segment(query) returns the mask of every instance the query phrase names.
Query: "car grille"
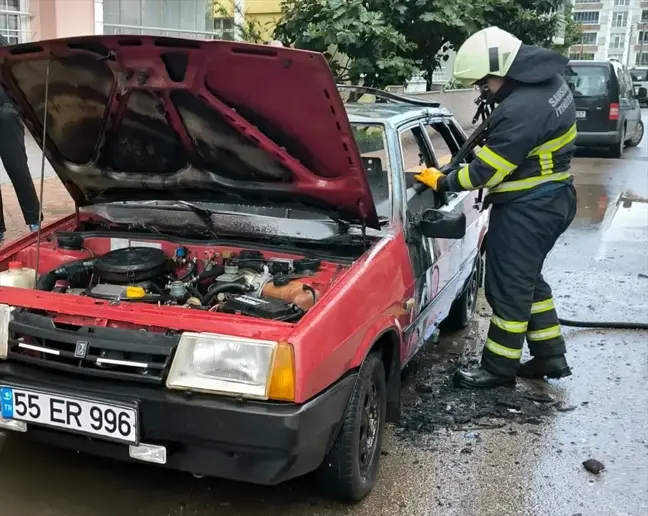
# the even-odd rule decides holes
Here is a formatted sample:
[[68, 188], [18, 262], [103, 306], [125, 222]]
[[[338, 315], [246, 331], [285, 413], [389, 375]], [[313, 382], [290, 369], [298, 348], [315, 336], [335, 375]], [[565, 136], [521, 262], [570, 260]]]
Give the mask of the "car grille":
[[180, 336], [142, 331], [86, 326], [58, 328], [51, 318], [24, 312], [15, 314], [9, 325], [9, 360], [57, 370], [74, 374], [148, 383], [159, 384], [163, 382], [174, 350]]

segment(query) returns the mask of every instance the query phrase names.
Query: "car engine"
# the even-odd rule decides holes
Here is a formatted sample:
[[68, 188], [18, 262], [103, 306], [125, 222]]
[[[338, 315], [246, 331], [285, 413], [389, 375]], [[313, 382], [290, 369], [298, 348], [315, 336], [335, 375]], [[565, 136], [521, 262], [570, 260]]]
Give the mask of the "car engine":
[[297, 320], [317, 302], [322, 288], [317, 288], [321, 260], [307, 257], [296, 259], [266, 257], [262, 252], [253, 250], [206, 252], [203, 258], [192, 257], [189, 248], [178, 246], [171, 257], [160, 248], [144, 246], [115, 249], [99, 256], [70, 261], [40, 276], [36, 289], [89, 297], [115, 304], [133, 302], [180, 306], [192, 309], [213, 311], [289, 322]]

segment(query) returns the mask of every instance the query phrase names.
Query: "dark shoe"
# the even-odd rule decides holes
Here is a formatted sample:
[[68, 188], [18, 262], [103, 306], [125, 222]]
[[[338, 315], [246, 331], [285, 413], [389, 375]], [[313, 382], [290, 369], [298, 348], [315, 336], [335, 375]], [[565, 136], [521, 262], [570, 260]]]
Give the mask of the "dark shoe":
[[534, 379], [539, 379], [548, 378], [557, 379], [569, 376], [572, 374], [564, 355], [547, 357], [536, 357], [522, 364], [521, 365], [518, 374], [519, 377]]
[[515, 386], [516, 382], [515, 377], [505, 377], [493, 374], [481, 366], [470, 370], [458, 370], [453, 377], [453, 382], [456, 387], [472, 389], [486, 389], [504, 386]]

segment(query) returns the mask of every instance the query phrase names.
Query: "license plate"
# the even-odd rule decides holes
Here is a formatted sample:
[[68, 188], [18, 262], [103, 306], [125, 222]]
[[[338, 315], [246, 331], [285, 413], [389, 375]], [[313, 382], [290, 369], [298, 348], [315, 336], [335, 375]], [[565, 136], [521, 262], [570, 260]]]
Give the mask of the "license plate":
[[137, 444], [139, 434], [137, 412], [136, 408], [91, 400], [7, 386], [0, 386], [1, 417], [8, 420], [12, 419], [44, 426], [58, 428], [131, 444]]
[[586, 118], [586, 111], [576, 111], [576, 118], [578, 119], [582, 119]]

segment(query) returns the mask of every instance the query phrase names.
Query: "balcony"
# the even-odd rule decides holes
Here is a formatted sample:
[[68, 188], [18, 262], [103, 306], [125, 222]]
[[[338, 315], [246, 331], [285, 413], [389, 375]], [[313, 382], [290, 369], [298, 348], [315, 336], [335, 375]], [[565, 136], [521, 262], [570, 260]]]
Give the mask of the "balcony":
[[603, 7], [603, 3], [591, 2], [593, 3], [584, 3], [586, 4], [576, 3], [574, 6], [574, 10], [579, 11], [586, 11], [601, 10]]

